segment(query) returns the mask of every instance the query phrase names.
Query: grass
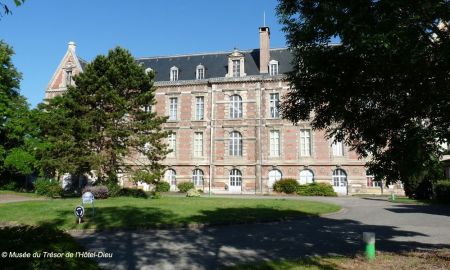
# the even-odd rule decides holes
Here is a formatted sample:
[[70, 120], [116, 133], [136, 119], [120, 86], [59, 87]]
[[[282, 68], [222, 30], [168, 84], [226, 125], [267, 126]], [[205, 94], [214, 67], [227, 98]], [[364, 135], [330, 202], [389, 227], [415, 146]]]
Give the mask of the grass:
[[40, 196], [36, 194], [33, 192], [20, 192], [5, 190], [0, 190], [0, 195], [14, 195], [26, 197], [39, 198], [46, 198], [44, 197]]
[[[1, 269], [99, 269], [98, 264], [91, 259], [80, 257], [77, 252], [81, 252], [85, 251], [71, 236], [59, 230], [47, 227], [15, 226], [13, 227], [6, 227], [0, 228], [0, 250], [2, 253], [0, 260]], [[10, 252], [27, 254], [31, 257], [19, 258], [10, 257]], [[61, 258], [50, 257], [49, 253], [61, 255]], [[8, 253], [7, 258], [3, 258], [4, 251]], [[40, 253], [40, 258], [32, 256]], [[69, 254], [74, 254], [71, 258]]]
[[235, 266], [226, 269], [233, 270], [316, 270], [322, 269], [327, 270], [343, 269], [341, 270], [360, 269], [383, 270], [387, 269], [406, 270], [433, 269], [450, 269], [450, 249], [441, 249], [443, 250], [425, 251], [417, 252], [419, 251], [400, 253], [377, 252], [377, 257], [372, 261], [368, 261], [362, 256], [357, 256], [353, 258], [341, 257], [324, 257], [326, 258], [316, 257], [307, 258], [296, 260], [281, 260], [256, 263]]
[[164, 197], [160, 199], [148, 199], [123, 197], [95, 200], [95, 217], [92, 217], [92, 205], [85, 206], [85, 218], [83, 224], [77, 224], [73, 209], [81, 203], [81, 199], [57, 199], [41, 201], [34, 201], [0, 204], [0, 220], [5, 224], [48, 225], [66, 230], [75, 229], [110, 229], [123, 228], [127, 229], [180, 227], [189, 226], [193, 224], [229, 224], [271, 221], [290, 219], [313, 215], [318, 215], [338, 211], [340, 207], [332, 204], [316, 202], [291, 200], [257, 199], [209, 198]]

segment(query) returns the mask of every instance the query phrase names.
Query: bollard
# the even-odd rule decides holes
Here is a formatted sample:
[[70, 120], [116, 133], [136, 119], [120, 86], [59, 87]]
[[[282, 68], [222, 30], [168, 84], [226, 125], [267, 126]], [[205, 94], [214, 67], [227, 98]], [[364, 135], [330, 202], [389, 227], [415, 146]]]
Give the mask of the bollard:
[[363, 232], [363, 240], [365, 244], [365, 255], [368, 260], [372, 260], [375, 259], [375, 233], [371, 232]]

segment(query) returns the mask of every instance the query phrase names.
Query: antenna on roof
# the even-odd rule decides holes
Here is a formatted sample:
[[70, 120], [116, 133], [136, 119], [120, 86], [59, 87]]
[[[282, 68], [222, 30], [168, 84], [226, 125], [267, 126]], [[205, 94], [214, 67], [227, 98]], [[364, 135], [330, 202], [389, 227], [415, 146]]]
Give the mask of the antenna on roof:
[[265, 10], [263, 13], [263, 25], [265, 28], [266, 24], [266, 21]]

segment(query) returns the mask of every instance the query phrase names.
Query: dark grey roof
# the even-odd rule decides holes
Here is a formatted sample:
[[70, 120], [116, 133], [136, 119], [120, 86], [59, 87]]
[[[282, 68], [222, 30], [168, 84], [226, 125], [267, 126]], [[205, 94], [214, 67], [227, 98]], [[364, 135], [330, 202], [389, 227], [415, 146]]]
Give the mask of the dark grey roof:
[[88, 62], [78, 57], [79, 62], [83, 71], [85, 70], [85, 66], [89, 63]]
[[[227, 74], [228, 64], [228, 56], [233, 52], [222, 52], [220, 53], [212, 53], [174, 56], [139, 58], [136, 61], [141, 64], [146, 68], [150, 68], [155, 71], [156, 75], [155, 81], [170, 81], [170, 68], [174, 66], [179, 69], [179, 80], [196, 80], [196, 67], [201, 64], [205, 67], [205, 79], [223, 77]], [[279, 64], [279, 74], [283, 74], [291, 70], [292, 53], [286, 48], [280, 49], [270, 49], [270, 60], [276, 60]], [[244, 55], [245, 63], [245, 73], [248, 75], [259, 75], [259, 49], [253, 49], [255, 50], [243, 51], [238, 51]]]

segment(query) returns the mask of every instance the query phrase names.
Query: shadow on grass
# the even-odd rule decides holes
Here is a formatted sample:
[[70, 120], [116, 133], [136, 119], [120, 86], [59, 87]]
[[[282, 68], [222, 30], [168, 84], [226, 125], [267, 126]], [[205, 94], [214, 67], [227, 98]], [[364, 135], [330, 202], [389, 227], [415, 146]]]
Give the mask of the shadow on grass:
[[396, 213], [402, 214], [403, 213], [422, 213], [426, 214], [435, 215], [450, 216], [450, 205], [440, 204], [406, 204], [408, 203], [402, 204], [400, 203], [390, 208], [386, 208], [386, 210]]
[[[161, 268], [190, 269], [194, 268], [205, 269], [214, 269], [267, 260], [281, 261], [287, 259], [294, 259], [317, 256], [353, 256], [364, 251], [361, 237], [363, 232], [375, 232], [377, 239], [377, 250], [395, 252], [409, 251], [419, 248], [427, 249], [450, 248], [448, 244], [430, 244], [418, 242], [413, 237], [428, 236], [419, 232], [400, 230], [396, 226], [378, 225], [369, 225], [348, 219], [339, 220], [323, 217], [311, 217], [279, 222], [219, 226], [191, 229], [152, 230], [136, 231], [109, 231], [77, 235], [77, 239], [91, 250], [100, 250], [114, 253], [113, 259], [99, 259], [102, 267], [111, 268], [133, 269], [150, 266], [156, 269]], [[111, 212], [111, 216], [95, 218], [98, 228], [105, 228], [112, 222], [118, 225], [156, 224], [169, 221], [175, 224], [186, 224], [190, 222], [197, 222], [215, 224], [230, 224], [229, 220], [235, 220], [235, 223], [245, 223], [257, 221], [266, 221], [267, 214], [274, 219], [296, 218], [303, 215], [294, 211], [278, 210], [270, 208], [231, 208], [203, 211], [198, 215], [187, 218], [174, 217], [173, 213], [163, 212], [157, 209], [112, 209], [106, 210]], [[129, 220], [122, 219], [113, 221], [112, 213], [119, 213], [118, 217], [128, 217]], [[325, 267], [320, 261], [311, 259], [311, 263]], [[409, 237], [409, 241], [398, 241], [393, 239]], [[277, 269], [275, 268], [260, 268], [264, 269]]]
[[308, 258], [304, 258], [300, 260], [279, 260], [255, 263], [250, 264], [246, 264], [223, 268], [229, 270], [268, 270], [291, 269], [303, 269], [307, 270], [309, 269], [314, 270], [318, 269], [323, 270], [335, 270], [339, 269], [337, 265], [331, 262], [325, 261], [318, 257], [312, 257]]

